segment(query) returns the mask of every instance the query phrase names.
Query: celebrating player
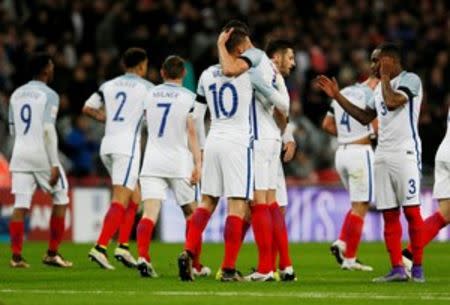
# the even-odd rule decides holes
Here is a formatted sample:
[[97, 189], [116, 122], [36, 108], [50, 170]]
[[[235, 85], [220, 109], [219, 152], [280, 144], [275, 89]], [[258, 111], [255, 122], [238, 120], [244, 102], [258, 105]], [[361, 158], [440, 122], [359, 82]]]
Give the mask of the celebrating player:
[[317, 78], [317, 84], [328, 96], [336, 100], [344, 109], [347, 113], [363, 124], [369, 124], [378, 114], [379, 126], [379, 140], [375, 155], [374, 168], [376, 200], [377, 208], [382, 211], [384, 220], [384, 234], [386, 246], [390, 256], [392, 271], [385, 276], [374, 279], [374, 282], [406, 281], [408, 277], [402, 262], [400, 208], [403, 208], [408, 224], [408, 229], [412, 247], [413, 264], [412, 271], [412, 279], [417, 282], [425, 282], [422, 266], [423, 246], [423, 222], [420, 210], [420, 170], [421, 146], [417, 128], [422, 96], [422, 86], [420, 78], [416, 74], [402, 70], [400, 50], [395, 45], [386, 43], [378, 47], [379, 51], [378, 58], [374, 58], [377, 66], [377, 76], [381, 79], [374, 92], [374, 97], [367, 105], [365, 110], [354, 105], [340, 93], [337, 82], [322, 75]]
[[143, 277], [156, 277], [156, 273], [150, 262], [149, 248], [154, 227], [158, 218], [161, 206], [161, 201], [166, 199], [166, 193], [169, 188], [173, 190], [177, 203], [181, 206], [187, 221], [187, 230], [189, 230], [190, 218], [196, 206], [195, 189], [200, 179], [201, 169], [201, 155], [196, 135], [195, 124], [192, 116], [195, 100], [195, 94], [181, 86], [185, 73], [184, 62], [179, 56], [169, 56], [163, 63], [161, 73], [164, 83], [151, 89], [145, 101], [145, 107], [148, 126], [148, 139], [142, 168], [140, 176], [140, 181], [144, 203], [144, 212], [137, 228], [137, 242], [139, 255], [137, 267]]
[[[137, 183], [139, 173], [140, 153], [140, 134], [144, 111], [144, 102], [147, 92], [153, 85], [143, 78], [147, 73], [148, 60], [145, 50], [138, 48], [130, 48], [123, 54], [122, 61], [126, 70], [125, 74], [104, 83], [86, 102], [83, 112], [97, 120], [106, 122], [105, 131], [100, 150], [100, 156], [112, 179], [112, 203], [104, 219], [102, 230], [96, 244], [89, 252], [89, 257], [103, 268], [108, 269], [115, 269], [107, 259], [106, 252], [109, 241], [127, 218], [127, 206], [132, 198], [139, 198]], [[127, 266], [135, 266], [136, 262], [128, 250], [127, 245], [122, 245], [115, 250], [115, 255]]]
[[[329, 111], [323, 120], [322, 127], [326, 132], [337, 137], [339, 147], [336, 153], [335, 163], [342, 182], [350, 194], [351, 208], [347, 214], [343, 223], [339, 239], [332, 244], [331, 251], [343, 270], [373, 271], [373, 267], [362, 264], [357, 258], [357, 252], [361, 237], [364, 223], [364, 218], [368, 211], [370, 202], [374, 200], [373, 175], [373, 151], [371, 145], [370, 137], [374, 132], [373, 124], [363, 125], [349, 115], [336, 101], [332, 101]], [[358, 107], [363, 108], [373, 97], [373, 90], [378, 82], [374, 72], [363, 84], [356, 83], [343, 89], [339, 92], [352, 103]], [[375, 50], [372, 56], [372, 67], [374, 71], [376, 67], [376, 59], [380, 50]]]
[[12, 256], [10, 266], [16, 268], [28, 268], [29, 264], [21, 256], [24, 234], [24, 218], [30, 207], [33, 194], [38, 186], [52, 195], [53, 205], [50, 220], [50, 237], [48, 250], [43, 259], [44, 264], [61, 267], [71, 267], [72, 263], [64, 259], [58, 252], [58, 248], [64, 235], [66, 210], [69, 200], [67, 192], [68, 185], [65, 173], [58, 159], [58, 147], [55, 123], [59, 106], [59, 95], [49, 87], [48, 83], [52, 81], [54, 73], [54, 65], [49, 55], [43, 53], [39, 53], [32, 56], [29, 64], [32, 80], [15, 90], [11, 97], [9, 112], [10, 135], [15, 135], [14, 147], [10, 166], [12, 174], [12, 191], [15, 195], [15, 201], [13, 213], [10, 222], [10, 229]]
[[274, 108], [276, 107], [284, 118], [282, 123], [286, 123], [289, 104], [289, 96], [282, 77], [273, 63], [263, 51], [254, 47], [247, 35], [243, 51], [238, 57], [228, 52], [225, 45], [229, 36], [234, 30], [241, 29], [248, 35], [248, 30], [245, 24], [237, 21], [231, 21], [225, 28], [219, 37], [218, 44], [220, 62], [224, 70], [224, 74], [230, 76], [236, 76], [249, 70], [252, 80], [258, 79], [272, 88], [278, 87], [281, 93], [266, 99], [269, 94], [262, 92], [255, 87], [255, 96], [259, 103], [255, 103], [253, 124], [254, 132], [255, 184], [254, 198], [251, 208], [251, 221], [259, 255], [257, 270], [245, 278], [250, 281], [270, 281], [274, 279], [273, 268], [273, 236], [282, 233], [280, 218], [276, 195], [279, 161], [279, 156], [281, 149], [281, 141], [280, 130], [274, 118]]

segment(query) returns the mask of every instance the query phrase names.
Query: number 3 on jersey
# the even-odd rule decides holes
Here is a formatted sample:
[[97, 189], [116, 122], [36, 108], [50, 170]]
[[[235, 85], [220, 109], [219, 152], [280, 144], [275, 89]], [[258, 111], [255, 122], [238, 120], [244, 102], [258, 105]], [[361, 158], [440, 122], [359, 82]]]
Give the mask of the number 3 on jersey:
[[[215, 118], [220, 119], [222, 115], [227, 118], [231, 117], [236, 113], [238, 104], [238, 98], [237, 91], [234, 85], [230, 83], [224, 83], [217, 92], [217, 85], [215, 84], [210, 85], [209, 88], [213, 95], [214, 109]], [[224, 94], [226, 89], [229, 89], [232, 98], [231, 99], [232, 103], [230, 111], [226, 109], [224, 103]]]
[[345, 125], [347, 128], [347, 132], [350, 132], [351, 131], [350, 124], [350, 119], [348, 113], [344, 112], [343, 112], [340, 122], [341, 125]]

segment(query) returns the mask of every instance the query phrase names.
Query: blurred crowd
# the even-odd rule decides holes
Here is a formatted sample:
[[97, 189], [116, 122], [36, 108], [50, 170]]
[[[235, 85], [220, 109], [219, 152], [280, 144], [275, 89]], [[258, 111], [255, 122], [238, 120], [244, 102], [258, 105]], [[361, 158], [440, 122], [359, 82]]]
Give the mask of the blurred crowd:
[[56, 65], [55, 78], [51, 85], [60, 95], [60, 110], [57, 124], [61, 151], [69, 172], [74, 176], [104, 175], [104, 170], [99, 161], [98, 150], [103, 130], [103, 126], [81, 115], [81, 109], [85, 101], [102, 82], [121, 73], [119, 62], [120, 54], [131, 45], [146, 48], [150, 59], [149, 79], [156, 84], [161, 82], [159, 68], [164, 58], [170, 54], [179, 54], [187, 60], [188, 76], [185, 80], [185, 87], [195, 91], [196, 81], [203, 69], [217, 62], [216, 39], [221, 28], [229, 19], [237, 18], [248, 23], [252, 31], [252, 37], [257, 46], [264, 47], [268, 39], [282, 38], [291, 40], [295, 46], [297, 67], [287, 81], [291, 99], [291, 120], [298, 126], [295, 135], [299, 148], [293, 162], [286, 165], [287, 174], [302, 182], [311, 183], [336, 179], [332, 172], [336, 141], [320, 131], [320, 123], [328, 108], [329, 100], [312, 86], [312, 79], [318, 74], [334, 75], [342, 86], [364, 80], [369, 74], [369, 56], [372, 49], [384, 41], [394, 41], [402, 46], [405, 69], [418, 73], [421, 77], [425, 92], [419, 128], [423, 143], [424, 175], [431, 174], [436, 150], [445, 132], [450, 95], [450, 3], [444, 0], [340, 0], [334, 1], [252, 0], [63, 0], [0, 0], [0, 151], [8, 157], [13, 143], [7, 134], [7, 117], [8, 97], [15, 88], [27, 81], [27, 59], [33, 51], [45, 50], [52, 54]]

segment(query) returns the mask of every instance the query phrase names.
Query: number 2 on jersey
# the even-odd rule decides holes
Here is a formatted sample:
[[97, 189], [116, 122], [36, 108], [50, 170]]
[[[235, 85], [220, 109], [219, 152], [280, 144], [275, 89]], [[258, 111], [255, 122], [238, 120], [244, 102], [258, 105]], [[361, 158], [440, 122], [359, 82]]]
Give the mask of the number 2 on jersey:
[[350, 119], [348, 113], [344, 112], [343, 112], [340, 122], [341, 125], [343, 125], [347, 126], [347, 132], [350, 132], [351, 131], [350, 124]]
[[157, 107], [165, 109], [164, 110], [163, 115], [160, 126], [158, 134], [158, 137], [162, 137], [164, 134], [166, 124], [168, 115], [172, 104], [168, 103], [159, 103], [158, 102]]
[[124, 117], [121, 116], [121, 112], [124, 105], [126, 101], [127, 97], [125, 92], [121, 91], [122, 92], [118, 92], [115, 97], [116, 99], [116, 100], [120, 101], [120, 104], [113, 118], [113, 121], [120, 121], [120, 122], [124, 121]]
[[[214, 109], [215, 116], [218, 120], [222, 116], [229, 118], [233, 116], [236, 113], [238, 104], [238, 98], [237, 91], [234, 85], [230, 83], [224, 83], [217, 92], [217, 85], [215, 84], [210, 85], [209, 88], [213, 95]], [[224, 101], [223, 97], [226, 89], [230, 90], [232, 97], [232, 106], [229, 111], [225, 108]]]
[[28, 132], [31, 125], [32, 112], [29, 104], [24, 104], [21, 109], [20, 112], [20, 117], [23, 122], [24, 123], [26, 124], [25, 129], [23, 134], [25, 135]]

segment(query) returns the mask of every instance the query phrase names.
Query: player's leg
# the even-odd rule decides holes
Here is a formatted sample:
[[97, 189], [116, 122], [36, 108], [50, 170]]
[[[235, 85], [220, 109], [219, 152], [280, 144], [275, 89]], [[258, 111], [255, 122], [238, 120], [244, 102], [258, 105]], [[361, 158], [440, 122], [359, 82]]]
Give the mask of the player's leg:
[[375, 194], [377, 209], [382, 212], [384, 221], [384, 237], [387, 250], [389, 254], [392, 269], [387, 275], [373, 279], [374, 282], [407, 281], [408, 277], [402, 262], [401, 247], [402, 229], [400, 221], [400, 211], [395, 190], [390, 161], [391, 155], [385, 156], [381, 155], [381, 156], [376, 155], [374, 164]]
[[120, 226], [119, 231], [118, 241], [118, 245], [114, 252], [114, 256], [117, 260], [121, 262], [127, 267], [132, 268], [136, 266], [137, 262], [129, 250], [129, 241], [135, 220], [137, 211], [141, 200], [141, 194], [139, 184], [138, 184], [132, 194], [125, 212], [124, 220]]
[[[438, 209], [424, 221], [423, 244], [424, 248], [430, 241], [434, 239], [441, 229], [447, 225], [450, 221], [450, 163], [444, 161], [436, 160], [434, 175], [435, 180], [433, 188], [433, 197], [438, 199], [439, 205]], [[403, 251], [403, 262], [406, 268], [410, 271], [413, 265], [412, 246], [410, 242], [407, 247]]]
[[411, 278], [417, 282], [424, 282], [425, 278], [423, 272], [422, 264], [423, 256], [423, 249], [424, 223], [421, 215], [420, 206], [420, 173], [415, 155], [406, 154], [400, 161], [400, 156], [393, 159], [393, 167], [395, 170], [395, 175], [397, 182], [397, 197], [402, 206], [408, 225], [408, 231], [410, 239], [412, 251], [413, 265], [411, 269]]
[[12, 192], [15, 196], [14, 209], [10, 220], [9, 227], [11, 244], [12, 258], [10, 262], [10, 266], [16, 268], [28, 268], [29, 265], [22, 256], [22, 252], [24, 236], [24, 219], [30, 208], [33, 194], [36, 188], [36, 182], [32, 173], [14, 172], [12, 174]]
[[[275, 200], [271, 202], [270, 209], [272, 217], [273, 227], [273, 245], [272, 258], [275, 265], [277, 256], [279, 253], [279, 268], [280, 270], [279, 275], [281, 280], [286, 281], [294, 281], [297, 279], [292, 265], [292, 261], [289, 254], [289, 244], [287, 230], [285, 220], [284, 207], [287, 206], [287, 195], [286, 184], [281, 161], [278, 157], [276, 161], [277, 170], [277, 174], [275, 182], [277, 187], [275, 194], [271, 193], [269, 195], [269, 199], [273, 196], [275, 196]], [[274, 269], [276, 272], [276, 264]]]
[[113, 155], [102, 155], [102, 160], [106, 167], [110, 173], [112, 180], [112, 199], [110, 207], [105, 216], [100, 234], [96, 244], [89, 253], [89, 258], [99, 264], [103, 268], [112, 270], [114, 268], [109, 262], [106, 255], [106, 250], [109, 242], [114, 235], [118, 230], [124, 219], [127, 206], [132, 193], [136, 186], [138, 173], [137, 168], [133, 163], [137, 163], [134, 158], [129, 156], [112, 154]]
[[51, 266], [64, 267], [72, 267], [73, 263], [63, 258], [63, 257], [58, 250], [64, 235], [65, 229], [65, 218], [69, 201], [68, 192], [68, 182], [64, 171], [60, 166], [60, 176], [59, 180], [55, 186], [51, 187], [48, 183], [51, 174], [47, 172], [35, 173], [36, 179], [41, 188], [52, 193], [53, 201], [52, 213], [50, 219], [50, 235], [48, 249], [46, 254], [43, 259], [43, 263]]
[[[347, 213], [342, 224], [339, 236], [337, 240], [333, 242], [330, 248], [331, 253], [335, 258], [340, 267], [344, 260], [344, 254], [346, 250], [347, 244], [347, 233], [349, 228], [351, 209]], [[335, 167], [340, 177], [340, 179], [345, 188], [345, 189], [349, 190], [349, 184], [350, 180], [348, 170], [348, 161], [351, 157], [349, 155], [349, 151], [346, 146], [340, 146], [336, 152], [335, 159]]]
[[202, 243], [202, 235], [211, 216], [217, 205], [219, 197], [212, 197], [212, 196], [203, 194], [202, 199], [192, 215], [190, 220], [189, 229], [187, 233], [184, 250], [180, 255], [178, 259], [179, 274], [181, 281], [192, 281], [194, 278], [192, 267], [195, 256], [199, 255], [200, 244]]
[[240, 274], [236, 269], [236, 262], [242, 243], [242, 232], [244, 219], [247, 209], [247, 203], [245, 198], [228, 198], [228, 214], [225, 222], [224, 235], [224, 240], [225, 244], [224, 249], [224, 258], [221, 266], [222, 272], [220, 280], [223, 281], [239, 281], [243, 280]]
[[255, 141], [255, 149], [254, 153], [255, 167], [254, 173], [255, 177], [255, 189], [253, 197], [253, 201], [250, 208], [251, 212], [251, 222], [256, 244], [258, 249], [258, 261], [257, 270], [252, 278], [258, 278], [262, 275], [272, 275], [273, 262], [272, 257], [273, 230], [272, 217], [270, 212], [268, 199], [269, 181], [269, 175], [274, 174], [269, 172], [270, 161], [272, 156], [264, 141]]
[[351, 208], [346, 217], [345, 239], [346, 247], [343, 256], [342, 269], [347, 270], [372, 271], [372, 267], [361, 263], [357, 258], [357, 252], [361, 239], [365, 216], [369, 208], [369, 204], [373, 199], [374, 192], [373, 185], [373, 154], [371, 149], [366, 149], [359, 147], [347, 149], [348, 153], [346, 156], [346, 166], [348, 173], [348, 182], [351, 204]]

